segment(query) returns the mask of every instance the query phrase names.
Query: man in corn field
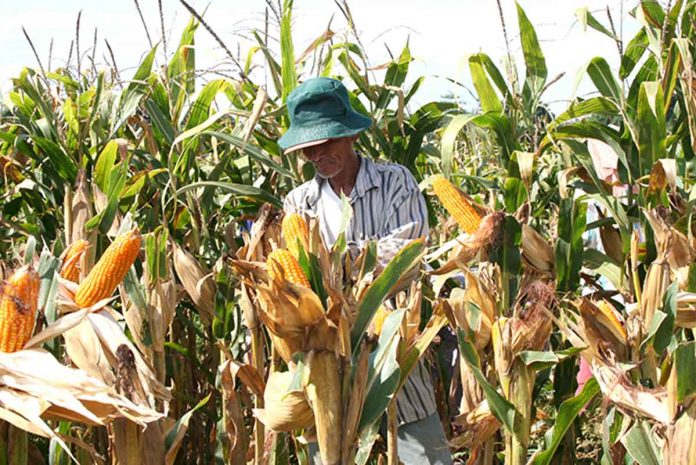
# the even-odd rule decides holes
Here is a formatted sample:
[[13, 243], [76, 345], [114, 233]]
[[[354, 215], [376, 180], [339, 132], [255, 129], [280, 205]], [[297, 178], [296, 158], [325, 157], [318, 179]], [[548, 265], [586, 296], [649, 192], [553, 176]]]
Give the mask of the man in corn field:
[[[370, 240], [377, 240], [378, 261], [384, 265], [406, 244], [416, 238], [428, 235], [429, 229], [425, 201], [414, 178], [406, 168], [397, 164], [381, 164], [359, 155], [353, 149], [359, 134], [371, 126], [371, 119], [358, 113], [351, 107], [346, 89], [340, 81], [328, 78], [313, 78], [303, 83], [291, 92], [287, 100], [291, 128], [279, 139], [279, 144], [285, 153], [302, 149], [305, 158], [313, 164], [317, 173], [315, 178], [290, 192], [284, 203], [285, 213], [298, 213], [318, 219], [323, 240], [330, 248], [338, 237], [342, 216], [342, 194], [348, 198], [353, 210], [353, 215], [346, 231], [346, 239], [353, 252]], [[451, 457], [436, 409], [433, 386], [424, 363], [419, 363], [397, 396], [398, 434], [398, 456], [405, 465], [451, 464]], [[319, 463], [316, 444], [309, 446], [314, 463]]]

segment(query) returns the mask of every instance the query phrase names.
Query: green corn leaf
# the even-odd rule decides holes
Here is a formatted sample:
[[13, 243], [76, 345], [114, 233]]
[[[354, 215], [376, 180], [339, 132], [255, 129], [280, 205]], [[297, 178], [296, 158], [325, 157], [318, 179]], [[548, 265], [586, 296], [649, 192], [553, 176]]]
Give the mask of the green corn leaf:
[[469, 66], [472, 77], [473, 83], [476, 89], [481, 107], [483, 113], [492, 112], [501, 112], [503, 107], [501, 102], [486, 74], [480, 58], [478, 55], [472, 55], [469, 59]]
[[249, 185], [232, 183], [200, 181], [189, 184], [177, 190], [176, 194], [179, 195], [192, 190], [209, 187], [220, 189], [240, 197], [251, 199], [258, 202], [268, 202], [279, 208], [282, 208], [282, 202], [276, 197], [266, 191]]
[[364, 334], [376, 311], [387, 297], [390, 291], [400, 278], [418, 264], [424, 251], [424, 241], [422, 238], [413, 241], [403, 247], [387, 265], [380, 275], [374, 280], [365, 293], [363, 298], [357, 306], [355, 319], [351, 333], [351, 346], [356, 354]]
[[532, 100], [536, 100], [544, 87], [548, 73], [544, 56], [542, 51], [534, 28], [519, 3], [516, 3], [522, 49], [527, 70], [526, 73], [525, 85], [531, 92]]
[[491, 412], [505, 427], [510, 433], [515, 434], [517, 433], [516, 423], [520, 415], [512, 404], [505, 399], [488, 381], [481, 371], [479, 358], [473, 345], [465, 339], [463, 332], [459, 329], [458, 337], [460, 352], [466, 362], [469, 366], [477, 382], [482, 389], [490, 407]]
[[624, 446], [631, 457], [640, 465], [661, 465], [663, 462], [660, 451], [652, 435], [651, 428], [647, 421], [637, 421], [629, 431], [621, 438], [621, 442]]
[[295, 59], [293, 42], [292, 37], [292, 18], [293, 0], [284, 0], [283, 2], [280, 32], [281, 58], [282, 94], [282, 101], [284, 104], [289, 94], [297, 85], [297, 76], [295, 68]]

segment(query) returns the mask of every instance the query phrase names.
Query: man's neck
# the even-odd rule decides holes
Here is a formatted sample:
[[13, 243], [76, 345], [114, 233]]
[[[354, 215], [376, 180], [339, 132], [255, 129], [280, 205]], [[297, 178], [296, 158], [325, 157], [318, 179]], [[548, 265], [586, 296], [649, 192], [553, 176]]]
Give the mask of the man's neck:
[[348, 158], [343, 170], [336, 175], [328, 180], [331, 187], [340, 198], [341, 193], [349, 197], [355, 185], [361, 162], [359, 157], [353, 152], [353, 157]]

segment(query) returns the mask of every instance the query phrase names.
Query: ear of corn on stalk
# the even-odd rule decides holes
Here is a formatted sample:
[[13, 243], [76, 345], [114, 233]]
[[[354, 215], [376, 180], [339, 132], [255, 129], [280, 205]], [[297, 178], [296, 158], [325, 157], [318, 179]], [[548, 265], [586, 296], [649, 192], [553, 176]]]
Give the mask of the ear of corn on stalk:
[[303, 391], [290, 389], [294, 376], [293, 372], [274, 372], [269, 375], [263, 395], [265, 408], [254, 410], [255, 415], [269, 428], [275, 431], [284, 432], [311, 427], [314, 423], [314, 416]]
[[33, 332], [38, 301], [39, 287], [40, 282], [38, 274], [31, 266], [27, 265], [17, 270], [2, 286], [0, 290], [0, 352], [15, 352], [21, 349], [30, 338]]
[[80, 273], [80, 261], [89, 244], [89, 242], [83, 239], [79, 239], [71, 244], [65, 252], [63, 259], [63, 264], [59, 275], [65, 279], [76, 283], [79, 281]]
[[299, 260], [300, 252], [300, 245], [306, 253], [309, 251], [309, 231], [308, 226], [304, 218], [300, 214], [294, 213], [285, 216], [282, 222], [281, 231], [282, 236], [285, 241], [287, 248], [295, 258]]
[[311, 288], [309, 281], [300, 266], [297, 260], [288, 250], [282, 249], [276, 249], [267, 257], [267, 270], [270, 278], [274, 281], [278, 281], [281, 277], [290, 282], [307, 288]]
[[580, 314], [582, 318], [584, 330], [589, 344], [598, 353], [602, 353], [609, 348], [618, 359], [624, 359], [627, 355], [627, 340], [628, 336], [626, 330], [621, 322], [618, 318], [612, 306], [604, 300], [600, 301], [595, 304], [587, 299], [583, 299], [579, 306]]
[[141, 236], [138, 230], [132, 230], [117, 237], [104, 253], [85, 279], [80, 284], [75, 295], [75, 301], [79, 308], [89, 307], [101, 300], [110, 297], [118, 285], [123, 279], [137, 257], [141, 244]]
[[307, 369], [305, 392], [314, 413], [317, 436], [321, 459], [324, 465], [338, 465], [340, 460], [343, 420], [343, 410], [338, 362], [334, 353], [330, 351], [314, 351], [310, 353]]
[[481, 217], [472, 206], [470, 202], [462, 193], [462, 192], [442, 176], [436, 176], [432, 184], [433, 189], [436, 195], [450, 215], [452, 215], [462, 229], [469, 234], [473, 234], [478, 228], [481, 222]]

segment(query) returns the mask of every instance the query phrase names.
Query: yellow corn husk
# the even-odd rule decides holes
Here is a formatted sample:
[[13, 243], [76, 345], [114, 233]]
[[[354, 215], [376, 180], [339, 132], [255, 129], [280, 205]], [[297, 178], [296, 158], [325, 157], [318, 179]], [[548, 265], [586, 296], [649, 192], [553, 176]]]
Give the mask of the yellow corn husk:
[[307, 367], [307, 380], [305, 387], [305, 391], [314, 415], [321, 460], [324, 465], [336, 465], [340, 464], [343, 415], [342, 407], [341, 390], [338, 361], [334, 353], [330, 351], [312, 351], [310, 355]]
[[79, 286], [75, 295], [75, 301], [79, 308], [89, 307], [102, 300], [111, 296], [137, 258], [141, 244], [141, 236], [138, 230], [132, 230], [121, 235], [115, 239]]
[[585, 298], [580, 303], [579, 308], [587, 341], [597, 354], [609, 349], [621, 360], [625, 358], [627, 354], [627, 333], [623, 325], [618, 318], [612, 306], [605, 301], [601, 301], [596, 304]]
[[80, 273], [80, 261], [89, 244], [89, 242], [83, 239], [79, 239], [71, 244], [65, 252], [63, 258], [63, 264], [59, 275], [65, 279], [76, 283], [79, 281]]
[[462, 193], [462, 192], [442, 176], [436, 176], [432, 184], [433, 189], [436, 195], [450, 215], [452, 215], [462, 229], [469, 234], [472, 234], [478, 230], [482, 218], [472, 206], [470, 202]]
[[15, 352], [21, 349], [30, 338], [33, 332], [37, 307], [40, 281], [38, 274], [31, 266], [27, 265], [17, 270], [2, 286], [0, 297], [0, 352]]
[[4, 179], [8, 179], [16, 183], [20, 182], [22, 180], [22, 176], [20, 171], [15, 163], [15, 161], [8, 157], [4, 155], [0, 155], [0, 177]]
[[282, 236], [285, 241], [288, 250], [292, 253], [295, 258], [299, 259], [300, 253], [300, 245], [307, 253], [309, 250], [309, 230], [306, 222], [302, 215], [295, 213], [284, 216], [281, 227], [281, 232]]
[[254, 414], [263, 424], [272, 430], [280, 432], [287, 432], [297, 429], [310, 428], [314, 423], [314, 415], [302, 390], [289, 390], [294, 377], [293, 372], [274, 372], [269, 375], [263, 395], [264, 401], [264, 408], [255, 410]]
[[522, 228], [522, 234], [521, 247], [523, 263], [532, 270], [539, 273], [553, 275], [555, 264], [555, 254], [554, 250], [548, 242], [533, 228], [523, 223]]
[[277, 281], [282, 275], [288, 281], [295, 284], [309, 288], [311, 287], [309, 281], [300, 266], [297, 260], [288, 250], [282, 249], [276, 249], [267, 257], [267, 271], [271, 279]]
[[382, 330], [383, 324], [390, 312], [391, 311], [382, 305], [377, 310], [373, 318], [372, 323], [373, 333], [376, 335], [380, 335]]

